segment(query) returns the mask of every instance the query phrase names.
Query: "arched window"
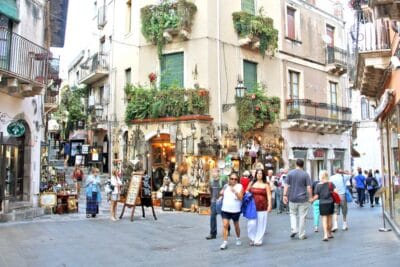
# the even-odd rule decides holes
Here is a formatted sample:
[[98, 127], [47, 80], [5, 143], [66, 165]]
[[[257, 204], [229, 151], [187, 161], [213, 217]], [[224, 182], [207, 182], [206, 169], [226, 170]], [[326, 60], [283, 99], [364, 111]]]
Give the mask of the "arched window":
[[369, 109], [369, 102], [367, 98], [363, 97], [361, 99], [361, 119], [363, 120], [367, 120], [370, 118], [369, 114], [370, 116]]

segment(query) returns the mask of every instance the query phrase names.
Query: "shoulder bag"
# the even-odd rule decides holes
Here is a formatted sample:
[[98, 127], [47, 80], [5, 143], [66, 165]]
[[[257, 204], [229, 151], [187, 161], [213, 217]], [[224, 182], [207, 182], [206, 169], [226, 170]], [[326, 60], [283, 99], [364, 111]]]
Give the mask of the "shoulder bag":
[[339, 194], [337, 192], [333, 191], [333, 188], [332, 183], [329, 183], [329, 187], [333, 201], [336, 204], [340, 204], [341, 202], [341, 200]]

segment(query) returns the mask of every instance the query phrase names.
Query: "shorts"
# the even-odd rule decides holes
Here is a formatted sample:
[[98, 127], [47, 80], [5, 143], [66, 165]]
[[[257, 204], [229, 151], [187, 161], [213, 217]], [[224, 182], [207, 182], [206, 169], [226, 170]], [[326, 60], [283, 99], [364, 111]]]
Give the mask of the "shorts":
[[240, 216], [240, 212], [234, 213], [222, 211], [221, 214], [222, 218], [225, 219], [229, 220], [231, 219], [235, 222], [237, 222], [238, 221]]
[[120, 194], [111, 194], [111, 201], [119, 201], [120, 199]]
[[321, 203], [321, 202], [319, 203], [320, 215], [323, 216], [332, 215], [334, 212], [334, 205], [333, 201], [332, 203]]
[[336, 204], [335, 205], [335, 214], [340, 215], [340, 210], [342, 210], [343, 215], [346, 216], [347, 216], [348, 211], [348, 207], [346, 198], [344, 194], [339, 196], [342, 198], [341, 199], [341, 201], [340, 205]]

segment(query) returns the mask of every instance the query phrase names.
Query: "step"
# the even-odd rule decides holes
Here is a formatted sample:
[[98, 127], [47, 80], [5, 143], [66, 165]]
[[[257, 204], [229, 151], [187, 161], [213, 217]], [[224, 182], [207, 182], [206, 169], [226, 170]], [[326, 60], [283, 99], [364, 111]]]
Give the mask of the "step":
[[44, 209], [39, 207], [34, 208], [30, 207], [32, 208], [16, 209], [12, 210], [12, 212], [4, 214], [0, 214], [0, 222], [6, 222], [13, 221], [11, 222], [19, 221], [23, 221], [32, 220], [37, 217], [43, 216], [44, 214]]

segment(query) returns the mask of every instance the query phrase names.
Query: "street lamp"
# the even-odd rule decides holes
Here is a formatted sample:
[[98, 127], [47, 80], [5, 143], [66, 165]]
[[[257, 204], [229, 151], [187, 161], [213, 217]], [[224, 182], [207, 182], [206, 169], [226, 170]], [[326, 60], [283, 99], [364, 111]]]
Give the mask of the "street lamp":
[[[238, 79], [238, 83], [236, 87], [235, 88], [236, 97], [238, 98], [242, 98], [244, 97], [247, 90], [247, 89], [244, 85], [242, 80], [240, 79]], [[236, 105], [236, 103], [231, 103], [227, 104], [223, 104], [222, 107], [223, 112], [227, 112], [230, 108]]]
[[103, 107], [100, 105], [96, 105], [95, 108], [95, 115], [97, 120], [100, 120], [102, 116], [103, 112]]

